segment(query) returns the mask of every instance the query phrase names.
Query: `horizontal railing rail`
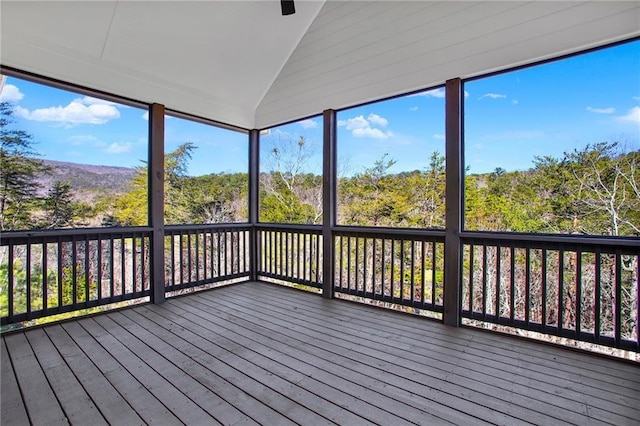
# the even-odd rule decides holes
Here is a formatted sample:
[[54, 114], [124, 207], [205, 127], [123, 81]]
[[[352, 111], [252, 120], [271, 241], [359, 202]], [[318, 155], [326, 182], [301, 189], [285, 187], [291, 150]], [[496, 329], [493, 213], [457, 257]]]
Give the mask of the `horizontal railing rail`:
[[462, 318], [487, 324], [495, 324], [628, 350], [640, 351], [640, 296], [639, 291], [640, 261], [640, 239], [629, 238], [523, 235], [476, 233], [463, 233], [461, 237], [462, 245]]
[[3, 232], [0, 238], [0, 319], [2, 325], [42, 318], [47, 316], [71, 312], [149, 296], [150, 292], [150, 246], [151, 228], [145, 227], [129, 228], [98, 228], [8, 232]]
[[335, 240], [335, 292], [421, 309], [441, 314], [443, 309], [444, 261], [444, 231], [431, 230], [351, 227], [335, 227], [333, 233]]
[[204, 225], [166, 225], [165, 230], [165, 291], [170, 292], [210, 284], [242, 279], [249, 279], [250, 273], [249, 249], [252, 227], [247, 224], [208, 224]]
[[322, 288], [322, 227], [315, 225], [290, 225], [261, 224], [256, 227], [258, 251], [257, 274], [259, 278], [267, 278], [273, 280], [283, 281], [315, 288]]

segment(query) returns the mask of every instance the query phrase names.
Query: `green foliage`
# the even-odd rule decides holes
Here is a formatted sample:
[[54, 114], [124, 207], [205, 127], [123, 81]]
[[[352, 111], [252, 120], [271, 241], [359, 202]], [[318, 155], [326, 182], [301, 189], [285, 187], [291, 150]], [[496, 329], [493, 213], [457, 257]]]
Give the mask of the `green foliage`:
[[430, 166], [426, 170], [392, 174], [388, 173], [395, 163], [393, 159], [387, 159], [387, 154], [375, 162], [373, 167], [365, 169], [364, 172], [353, 177], [340, 179], [339, 187], [340, 223], [352, 225], [439, 228], [444, 227], [445, 185], [444, 158], [435, 151], [430, 157]]
[[507, 231], [515, 232], [614, 235], [640, 236], [640, 153], [636, 151], [624, 152], [617, 143], [599, 143], [564, 154], [563, 158], [539, 157], [535, 159], [533, 169], [526, 171], [506, 172], [500, 169], [491, 174], [467, 176], [465, 180], [465, 227], [470, 230]]
[[269, 152], [266, 162], [270, 170], [260, 176], [261, 191], [260, 196], [260, 218], [261, 222], [318, 224], [322, 218], [322, 177], [304, 171], [311, 155], [309, 144], [302, 135], [296, 140], [285, 138], [278, 140], [275, 147]]
[[0, 230], [24, 229], [30, 227], [31, 212], [36, 201], [35, 196], [38, 186], [36, 179], [38, 175], [46, 170], [41, 161], [35, 159], [36, 153], [33, 148], [34, 141], [31, 135], [24, 131], [11, 128], [12, 118], [12, 105], [3, 101], [0, 105]]
[[[224, 173], [193, 177], [187, 175], [188, 163], [196, 146], [188, 142], [179, 146], [176, 150], [166, 154], [164, 166], [165, 180], [164, 186], [165, 206], [165, 223], [171, 224], [192, 223], [217, 223], [241, 221], [247, 221], [247, 210], [246, 201], [248, 194], [248, 179], [245, 173], [224, 174]], [[147, 226], [147, 209], [148, 167], [139, 167], [131, 184], [131, 190], [115, 200], [111, 214], [105, 217], [104, 225]]]
[[72, 197], [70, 184], [57, 181], [49, 190], [47, 195], [43, 201], [43, 205], [45, 212], [43, 227], [51, 229], [73, 227], [75, 224], [77, 214], [80, 210], [78, 203], [74, 203]]
[[[51, 270], [47, 271], [46, 288], [46, 307], [52, 308], [80, 303], [97, 298], [97, 282], [91, 280], [87, 285], [85, 273], [80, 265], [75, 265], [75, 286], [74, 282], [74, 269], [72, 265], [63, 266], [60, 280], [56, 271]], [[43, 309], [45, 296], [43, 289], [43, 272], [40, 264], [34, 264], [31, 271], [27, 270], [23, 262], [19, 259], [15, 259], [12, 266], [13, 284], [13, 314], [27, 313], [27, 296], [29, 291], [30, 297], [31, 311], [37, 311]], [[4, 262], [0, 267], [0, 317], [8, 316], [9, 264]], [[61, 290], [62, 304], [59, 299], [59, 284]]]

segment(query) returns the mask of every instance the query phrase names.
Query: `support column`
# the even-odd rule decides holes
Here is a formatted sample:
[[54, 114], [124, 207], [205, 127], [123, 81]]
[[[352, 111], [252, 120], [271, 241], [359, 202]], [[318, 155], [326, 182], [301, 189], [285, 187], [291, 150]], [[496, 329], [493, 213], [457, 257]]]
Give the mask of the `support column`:
[[149, 108], [149, 148], [148, 171], [148, 224], [153, 228], [151, 240], [151, 302], [158, 304], [165, 302], [164, 261], [164, 129], [165, 109], [163, 105], [153, 103]]
[[463, 93], [462, 82], [460, 78], [447, 80], [445, 98], [446, 118], [446, 217], [444, 264], [444, 311], [443, 320], [446, 325], [459, 327], [461, 323], [460, 312], [461, 284], [461, 253], [460, 232], [462, 228], [463, 184], [463, 151], [462, 147], [463, 131], [462, 119]]
[[334, 260], [334, 244], [332, 231], [336, 224], [337, 189], [336, 180], [336, 112], [333, 110], [325, 110], [323, 113], [323, 222], [322, 226], [323, 248], [323, 278], [322, 293], [324, 298], [333, 298], [334, 294], [335, 263]]
[[260, 248], [258, 239], [259, 235], [256, 227], [259, 221], [259, 134], [259, 130], [255, 129], [249, 131], [249, 187], [248, 202], [249, 222], [252, 226], [250, 234], [250, 280], [255, 281], [258, 277], [258, 261], [260, 254]]

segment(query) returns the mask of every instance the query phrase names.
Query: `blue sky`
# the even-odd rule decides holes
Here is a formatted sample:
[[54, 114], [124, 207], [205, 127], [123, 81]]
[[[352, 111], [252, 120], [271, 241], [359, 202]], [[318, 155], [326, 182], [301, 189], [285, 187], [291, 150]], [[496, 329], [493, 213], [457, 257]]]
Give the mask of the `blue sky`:
[[[640, 40], [583, 55], [465, 83], [465, 161], [472, 173], [485, 173], [500, 167], [508, 170], [529, 169], [535, 156], [561, 157], [564, 152], [602, 141], [621, 141], [628, 150], [640, 150]], [[15, 126], [32, 134], [42, 157], [55, 160], [104, 165], [136, 166], [146, 159], [148, 118], [145, 111], [9, 77], [0, 98], [14, 103]], [[385, 154], [397, 162], [389, 171], [396, 172], [427, 168], [431, 152], [444, 153], [444, 90], [436, 88], [422, 93], [341, 111], [338, 115], [338, 158], [340, 175], [351, 175], [371, 166]], [[177, 118], [167, 118], [166, 123], [166, 152], [185, 142], [192, 142], [198, 147], [190, 164], [189, 174], [247, 171], [247, 135]], [[319, 173], [321, 169], [322, 117], [315, 117], [272, 129], [262, 137], [262, 170], [272, 168], [268, 156], [274, 145], [291, 152], [300, 136], [306, 139], [305, 171]]]

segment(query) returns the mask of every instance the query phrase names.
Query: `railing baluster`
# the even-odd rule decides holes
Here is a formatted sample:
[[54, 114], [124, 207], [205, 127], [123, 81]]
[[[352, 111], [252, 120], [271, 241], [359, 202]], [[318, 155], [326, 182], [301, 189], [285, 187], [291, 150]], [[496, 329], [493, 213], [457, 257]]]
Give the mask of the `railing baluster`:
[[136, 260], [137, 254], [136, 237], [134, 234], [131, 239], [132, 241], [132, 275], [131, 273], [132, 279], [132, 291], [134, 294], [137, 290], [137, 271]]
[[102, 236], [98, 234], [97, 245], [97, 263], [98, 267], [97, 272], [97, 298], [98, 300], [102, 299], [103, 289], [102, 291], [103, 269], [102, 242]]
[[515, 274], [516, 276], [515, 267], [515, 249], [514, 245], [509, 246], [510, 254], [510, 303], [509, 301], [510, 307], [510, 312], [509, 316], [512, 323], [514, 321], [516, 308], [515, 305]]
[[524, 312], [525, 318], [525, 324], [528, 329], [530, 322], [530, 299], [531, 269], [531, 248], [527, 246], [525, 254], [525, 308]]
[[359, 289], [359, 272], [360, 259], [359, 255], [360, 237], [356, 237], [354, 238], [355, 244], [355, 254], [354, 269], [355, 281], [354, 286], [354, 290], [358, 291]]
[[436, 295], [436, 277], [437, 269], [436, 265], [437, 261], [437, 246], [434, 241], [432, 244], [432, 273], [431, 296], [431, 305], [435, 305], [437, 300]]
[[363, 241], [363, 261], [364, 265], [363, 272], [363, 290], [366, 294], [367, 292], [367, 283], [370, 282], [367, 278], [367, 268], [369, 261], [369, 257], [367, 256], [368, 238], [364, 236]]
[[315, 254], [316, 258], [315, 279], [315, 283], [320, 284], [320, 272], [322, 268], [322, 266], [320, 262], [320, 252], [322, 244], [321, 236], [316, 234], [315, 238], [316, 244]]
[[84, 272], [85, 276], [84, 285], [85, 289], [84, 294], [84, 303], [88, 302], [90, 298], [90, 251], [88, 235], [85, 235], [84, 246]]
[[558, 297], [557, 306], [557, 319], [558, 331], [560, 335], [564, 327], [564, 307], [565, 303], [564, 296], [564, 269], [565, 265], [564, 256], [565, 251], [562, 248], [559, 252], [558, 288], [557, 297]]
[[15, 314], [14, 295], [15, 291], [14, 280], [14, 245], [12, 241], [9, 241], [8, 248], [8, 292], [7, 296], [8, 310], [8, 316], [11, 320]]
[[351, 290], [351, 270], [352, 266], [351, 259], [351, 237], [347, 237], [347, 288]]
[[373, 247], [372, 252], [372, 268], [371, 266], [372, 274], [372, 293], [377, 296], [378, 292], [376, 290], [376, 275], [377, 265], [376, 261], [378, 257], [377, 242], [377, 238], [374, 237], [372, 240]]
[[396, 298], [395, 295], [395, 239], [391, 238], [391, 272], [390, 270], [391, 277], [391, 297], [393, 301]]
[[121, 236], [120, 252], [121, 256], [121, 290], [120, 297], [124, 296], [126, 293], [126, 243], [125, 236], [123, 233]]
[[414, 241], [410, 241], [411, 247], [411, 258], [410, 267], [411, 273], [410, 271], [411, 289], [411, 299], [410, 297], [411, 302], [415, 302], [415, 243]]
[[635, 350], [640, 352], [640, 256], [635, 254], [635, 263], [636, 267], [635, 274], [635, 287], [636, 291], [635, 296], [636, 305], [635, 308], [636, 314], [635, 323], [636, 341], [636, 345]]
[[[111, 234], [110, 239], [110, 246], [109, 244], [110, 250], [109, 260], [110, 276], [110, 293], [108, 297], [113, 298], [115, 294], [115, 240], [115, 236]], [[59, 270], [59, 274], [61, 277], [61, 266]]]
[[72, 273], [71, 271], [72, 294], [72, 298], [71, 305], [76, 304], [78, 300], [77, 297], [77, 252], [76, 237], [74, 236], [71, 243], [72, 257], [71, 265]]
[[582, 300], [582, 253], [579, 249], [576, 252], [576, 273], [575, 284], [576, 288], [575, 295], [575, 338], [579, 339], [581, 334]]
[[388, 240], [383, 237], [380, 238], [381, 250], [381, 257], [380, 261], [381, 265], [381, 294], [383, 298], [390, 297], [390, 286], [387, 286], [387, 269], [389, 264], [387, 261], [387, 244]]
[[473, 243], [469, 247], [469, 297], [468, 308], [469, 312], [474, 312], [474, 281], [474, 257], [475, 245]]
[[548, 302], [547, 297], [547, 275], [548, 273], [547, 268], [547, 264], [548, 256], [547, 249], [543, 246], [542, 253], [542, 281], [541, 285], [542, 301], [541, 305], [542, 309], [542, 323], [543, 331], [545, 331], [547, 326], [547, 306]]
[[43, 311], [48, 311], [48, 296], [49, 298], [48, 291], [48, 243], [45, 241], [43, 241], [42, 246], [42, 283], [43, 305]]
[[620, 344], [621, 340], [622, 312], [622, 257], [620, 249], [616, 249], [614, 252], [615, 258], [615, 288], [614, 292], [615, 296], [614, 303], [615, 307], [614, 320], [614, 343], [617, 348]]
[[405, 281], [404, 277], [405, 273], [405, 252], [404, 250], [405, 246], [405, 242], [403, 239], [399, 239], [400, 247], [400, 299], [405, 299]]
[[27, 318], [31, 318], [32, 305], [31, 307], [32, 302], [31, 300], [32, 296], [31, 285], [31, 274], [32, 270], [31, 261], [31, 244], [27, 243], [26, 245], [26, 284], [25, 282], [26, 288], [26, 310]]

